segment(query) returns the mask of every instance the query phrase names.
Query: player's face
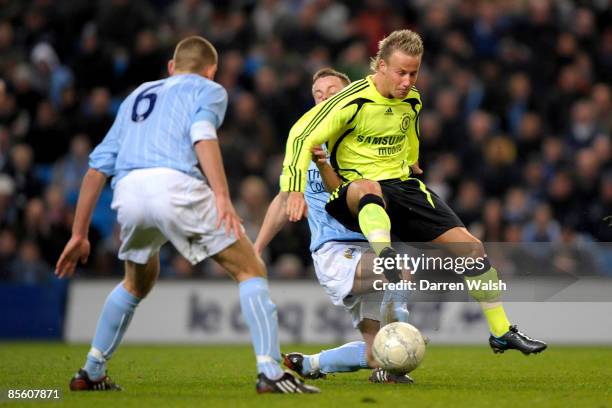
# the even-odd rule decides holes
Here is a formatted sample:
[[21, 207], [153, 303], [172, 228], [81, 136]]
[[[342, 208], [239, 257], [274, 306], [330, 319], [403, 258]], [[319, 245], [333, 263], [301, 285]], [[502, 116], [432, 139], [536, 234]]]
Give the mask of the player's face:
[[314, 82], [312, 91], [315, 102], [316, 105], [326, 100], [337, 93], [345, 87], [343, 81], [339, 78], [335, 76], [326, 76], [328, 77], [319, 78]]
[[413, 56], [398, 50], [392, 53], [386, 62], [385, 60], [380, 62], [379, 71], [385, 79], [386, 86], [388, 95], [394, 98], [402, 99], [406, 97], [411, 88], [416, 83], [421, 62], [421, 56]]

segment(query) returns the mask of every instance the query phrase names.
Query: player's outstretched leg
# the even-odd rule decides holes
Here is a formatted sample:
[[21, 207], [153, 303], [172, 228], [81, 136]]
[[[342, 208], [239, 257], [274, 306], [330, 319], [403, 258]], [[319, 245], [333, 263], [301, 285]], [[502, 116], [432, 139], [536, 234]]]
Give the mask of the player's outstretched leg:
[[321, 372], [317, 367], [316, 363], [312, 363], [311, 359], [319, 355], [308, 355], [297, 352], [293, 352], [282, 355], [284, 365], [291, 370], [299, 374], [302, 378], [309, 379], [321, 379], [326, 378], [326, 374]]
[[243, 237], [213, 257], [223, 267], [239, 282], [240, 299], [241, 309], [246, 323], [249, 329], [256, 358], [258, 375], [256, 386], [257, 393], [317, 393], [320, 389], [305, 384], [288, 372], [283, 372], [280, 366], [281, 357], [278, 336], [278, 326], [276, 306], [270, 298], [265, 267], [261, 261], [256, 255], [252, 245], [248, 238]]
[[[481, 307], [489, 325], [491, 334], [489, 338], [489, 344], [495, 353], [503, 353], [505, 350], [516, 349], [526, 355], [534, 353], [539, 353], [545, 350], [548, 346], [545, 342], [531, 338], [520, 332], [515, 325], [511, 325], [506, 315], [503, 305], [500, 300], [500, 290], [477, 290], [473, 289], [469, 291], [471, 296], [480, 303]], [[496, 284], [499, 280], [496, 269], [489, 266], [487, 260], [486, 272], [470, 276], [464, 276], [465, 281], [474, 280], [479, 280], [489, 285]]]
[[355, 341], [343, 345], [333, 349], [324, 350], [317, 354], [311, 355], [306, 355], [296, 352], [290, 353], [284, 356], [284, 362], [287, 367], [301, 375], [302, 377], [311, 379], [324, 378], [326, 374], [331, 373], [350, 372], [369, 367], [366, 352], [366, 343], [362, 341]]
[[395, 383], [410, 384], [414, 382], [409, 376], [397, 376], [379, 368], [372, 354], [372, 346], [373, 340], [380, 327], [379, 321], [361, 317], [358, 327], [365, 341], [351, 342], [330, 350], [324, 350], [314, 355], [306, 355], [298, 352], [294, 352], [284, 355], [284, 361], [285, 365], [305, 378], [314, 379], [325, 378], [327, 374], [347, 372], [351, 372], [366, 368], [374, 368], [368, 381], [376, 383]]
[[502, 353], [506, 350], [515, 349], [526, 355], [543, 351], [548, 347], [545, 342], [531, 338], [520, 332], [515, 325], [511, 325], [506, 315], [503, 305], [500, 300], [501, 291], [497, 289], [499, 280], [497, 270], [492, 267], [485, 253], [484, 247], [481, 242], [464, 228], [458, 227], [449, 230], [436, 239], [434, 243], [459, 244], [450, 246], [451, 250], [467, 252], [462, 254], [456, 254], [470, 257], [474, 259], [481, 257], [485, 260], [482, 268], [474, 267], [464, 272], [463, 277], [466, 282], [472, 281], [480, 284], [471, 287], [484, 287], [492, 289], [469, 289], [469, 295], [480, 303], [491, 333], [488, 342], [495, 353]]
[[[318, 354], [314, 355], [306, 355], [298, 352], [294, 352], [284, 355], [284, 364], [292, 370], [298, 373], [303, 377], [309, 379], [321, 379], [326, 378], [326, 374], [355, 371], [364, 368], [370, 367], [365, 354], [366, 343], [358, 341], [356, 342], [348, 343], [335, 349], [325, 350]], [[411, 384], [415, 382], [409, 375], [395, 375], [381, 368], [374, 368], [368, 380], [373, 383], [398, 384]], [[321, 357], [323, 357], [323, 364], [321, 367]]]
[[374, 319], [378, 312], [378, 305], [363, 299], [380, 299], [372, 293], [358, 296], [356, 302], [348, 308], [353, 317], [353, 321], [362, 334], [364, 341], [357, 341], [348, 343], [333, 349], [325, 350], [313, 355], [306, 355], [295, 352], [287, 354], [284, 359], [285, 365], [305, 378], [321, 378], [330, 373], [352, 372], [364, 368], [371, 368], [376, 366], [372, 351], [372, 342], [380, 327], [379, 321]]
[[121, 387], [114, 383], [106, 374], [106, 364], [120, 343], [129, 325], [135, 310], [139, 303], [151, 290], [159, 274], [159, 259], [157, 253], [144, 265], [137, 264], [127, 261], [125, 267], [125, 280], [115, 287], [107, 298], [98, 321], [94, 338], [84, 366], [71, 380], [69, 386], [72, 391], [114, 391], [121, 390]]

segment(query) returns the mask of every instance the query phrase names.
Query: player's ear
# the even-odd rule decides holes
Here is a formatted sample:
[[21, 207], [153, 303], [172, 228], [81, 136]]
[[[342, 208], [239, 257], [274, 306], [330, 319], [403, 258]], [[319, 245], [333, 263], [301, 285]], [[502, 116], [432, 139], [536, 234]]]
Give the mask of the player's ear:
[[216, 64], [212, 64], [214, 65], [210, 65], [205, 68], [204, 69], [204, 74], [203, 76], [211, 80], [213, 80], [217, 70], [218, 65]]
[[172, 59], [168, 61], [167, 66], [168, 71], [169, 75], [173, 75], [175, 68], [175, 63], [173, 59]]
[[382, 74], [386, 74], [387, 67], [386, 64], [385, 60], [382, 57], [379, 62], [378, 69], [378, 71], [382, 73]]

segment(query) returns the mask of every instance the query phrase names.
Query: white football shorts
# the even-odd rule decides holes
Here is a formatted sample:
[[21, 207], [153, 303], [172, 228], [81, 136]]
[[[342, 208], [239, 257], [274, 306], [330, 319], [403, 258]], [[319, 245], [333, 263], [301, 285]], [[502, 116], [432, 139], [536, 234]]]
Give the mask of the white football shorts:
[[384, 293], [380, 291], [357, 295], [350, 295], [352, 290], [356, 271], [363, 254], [366, 248], [346, 242], [332, 242], [326, 243], [312, 253], [315, 272], [319, 281], [332, 301], [334, 305], [342, 306], [351, 314], [353, 325], [356, 329], [360, 322], [366, 318], [373, 320], [380, 321], [380, 307]]
[[144, 265], [168, 240], [187, 259], [194, 264], [225, 249], [236, 241], [234, 233], [227, 237], [224, 226], [216, 230], [217, 214], [214, 194], [208, 185], [202, 181], [179, 171], [168, 168], [149, 168], [132, 171], [116, 183], [111, 208], [117, 211], [117, 219], [121, 229], [120, 235], [121, 245], [118, 256], [122, 260], [127, 260]]

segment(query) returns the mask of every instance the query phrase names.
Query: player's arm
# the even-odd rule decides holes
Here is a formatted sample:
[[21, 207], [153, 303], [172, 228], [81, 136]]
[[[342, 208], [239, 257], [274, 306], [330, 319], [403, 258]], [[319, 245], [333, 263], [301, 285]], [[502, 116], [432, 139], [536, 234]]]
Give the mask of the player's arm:
[[224, 224], [227, 236], [232, 230], [238, 240], [243, 234], [239, 216], [237, 215], [230, 198], [228, 185], [218, 140], [213, 140], [204, 140], [198, 141], [195, 145], [195, 149], [196, 155], [215, 197], [218, 214], [218, 218], [216, 228]]
[[88, 234], [92, 216], [102, 190], [106, 182], [107, 178], [105, 174], [95, 169], [90, 168], [84, 177], [79, 194], [72, 231], [72, 236], [63, 251], [56, 265], [55, 273], [59, 278], [68, 277], [73, 274], [78, 262], [86, 263], [90, 252], [90, 244], [88, 238]]
[[281, 191], [277, 194], [268, 207], [264, 220], [254, 245], [256, 251], [260, 256], [265, 248], [284, 226], [288, 222], [289, 218], [286, 212], [286, 206], [289, 193]]
[[342, 130], [346, 122], [341, 119], [338, 114], [342, 111], [337, 110], [328, 112], [324, 109], [330, 101], [314, 107], [300, 118], [291, 129], [288, 137], [280, 182], [281, 191], [294, 192], [304, 192], [306, 184], [306, 179], [308, 166], [311, 159], [311, 149], [316, 145], [320, 145], [328, 140], [335, 134]]
[[212, 82], [200, 91], [193, 116], [190, 131], [190, 135], [198, 161], [215, 196], [217, 212], [217, 229], [224, 224], [227, 235], [233, 231], [237, 239], [242, 238], [243, 232], [239, 217], [236, 212], [231, 201], [220, 148], [217, 137], [217, 130], [222, 124], [227, 107], [227, 93], [221, 85]]
[[[343, 132], [349, 120], [356, 111], [357, 105], [346, 107], [341, 103], [333, 103], [337, 100], [333, 98], [316, 106], [308, 112], [292, 127], [287, 142], [285, 159], [283, 163], [283, 172], [280, 179], [281, 191], [289, 192], [286, 210], [290, 221], [294, 222], [299, 220], [306, 215], [306, 205], [303, 195], [306, 183], [307, 168], [311, 159], [311, 150], [315, 145], [319, 145], [327, 141], [333, 136]], [[330, 103], [338, 108], [327, 108]]]
[[90, 252], [90, 244], [88, 238], [88, 234], [92, 216], [102, 190], [108, 178], [115, 174], [115, 164], [123, 131], [122, 126], [125, 106], [123, 103], [111, 128], [103, 140], [92, 152], [89, 159], [89, 168], [83, 180], [78, 198], [71, 236], [56, 264], [55, 274], [60, 278], [72, 276], [78, 262], [86, 263]]
[[312, 148], [312, 159], [315, 163], [319, 171], [325, 188], [327, 192], [332, 192], [342, 184], [342, 180], [328, 162], [327, 157], [327, 152], [319, 145], [317, 145]]

